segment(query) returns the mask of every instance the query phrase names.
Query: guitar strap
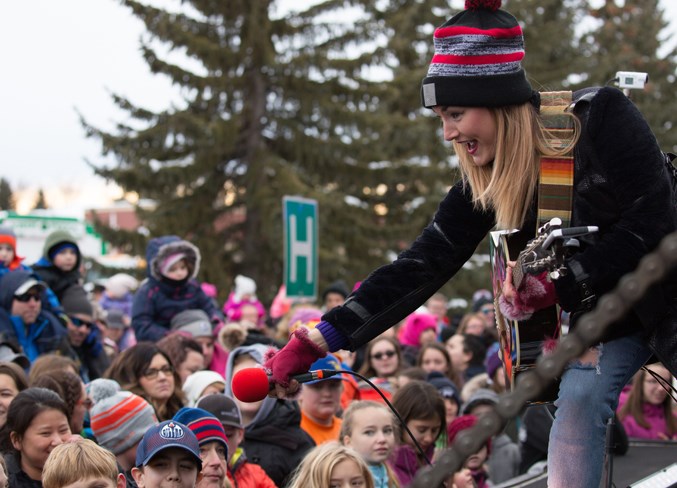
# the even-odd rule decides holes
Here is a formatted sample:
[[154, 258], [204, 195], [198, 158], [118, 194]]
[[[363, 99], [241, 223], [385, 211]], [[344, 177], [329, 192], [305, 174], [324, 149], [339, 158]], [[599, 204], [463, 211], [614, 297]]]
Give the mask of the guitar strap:
[[[556, 216], [562, 220], [562, 227], [570, 227], [573, 199], [574, 167], [573, 146], [570, 151], [561, 156], [541, 156], [540, 161], [540, 169], [538, 195], [537, 229]], [[570, 141], [574, 130], [572, 118], [564, 113], [572, 105], [572, 91], [558, 91], [556, 92], [541, 92], [540, 112], [546, 129], [546, 141], [551, 147], [562, 148]]]

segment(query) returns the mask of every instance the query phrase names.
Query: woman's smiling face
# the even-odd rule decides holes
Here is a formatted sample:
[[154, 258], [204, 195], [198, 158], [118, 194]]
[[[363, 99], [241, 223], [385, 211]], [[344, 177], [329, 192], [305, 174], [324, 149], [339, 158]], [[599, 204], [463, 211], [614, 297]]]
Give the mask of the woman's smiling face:
[[486, 166], [494, 161], [496, 153], [497, 126], [492, 112], [486, 108], [478, 108], [443, 106], [437, 106], [432, 109], [442, 121], [444, 141], [454, 142], [462, 147], [472, 159], [476, 166]]

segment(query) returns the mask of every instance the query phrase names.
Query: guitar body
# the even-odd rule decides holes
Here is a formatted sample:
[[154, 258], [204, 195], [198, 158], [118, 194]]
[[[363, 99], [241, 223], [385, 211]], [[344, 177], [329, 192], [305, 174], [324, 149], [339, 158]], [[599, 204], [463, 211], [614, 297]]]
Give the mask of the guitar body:
[[[493, 291], [495, 299], [495, 314], [500, 346], [499, 352], [503, 364], [506, 377], [506, 383], [510, 390], [514, 389], [519, 375], [535, 367], [535, 363], [542, 353], [545, 340], [559, 339], [560, 333], [559, 314], [556, 305], [535, 312], [530, 319], [522, 321], [510, 320], [503, 316], [498, 305], [498, 299], [502, 291], [502, 284], [506, 277], [507, 261], [515, 261], [518, 255], [526, 246], [531, 237], [522, 232], [512, 231], [495, 231], [490, 234]], [[559, 385], [558, 380], [540, 394], [539, 398], [531, 400], [528, 404], [540, 404], [554, 402], [557, 397]]]

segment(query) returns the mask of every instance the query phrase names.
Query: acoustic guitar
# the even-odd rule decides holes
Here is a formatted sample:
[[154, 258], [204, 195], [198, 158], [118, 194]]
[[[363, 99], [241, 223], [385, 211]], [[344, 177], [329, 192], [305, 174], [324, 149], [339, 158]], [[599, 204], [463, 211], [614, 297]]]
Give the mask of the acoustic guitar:
[[[507, 385], [510, 390], [514, 389], [518, 376], [528, 370], [534, 368], [537, 360], [541, 356], [546, 341], [559, 339], [561, 334], [560, 312], [557, 305], [536, 311], [529, 319], [520, 321], [510, 320], [501, 313], [498, 302], [506, 276], [508, 261], [516, 261], [513, 271], [513, 284], [518, 290], [526, 274], [537, 275], [547, 271], [550, 279], [555, 280], [566, 273], [565, 259], [579, 245], [575, 237], [595, 232], [598, 228], [593, 226], [566, 228], [562, 228], [562, 221], [558, 218], [554, 218], [538, 229], [537, 236], [529, 240], [525, 232], [513, 231], [495, 231], [490, 233], [492, 276], [496, 312], [495, 316], [499, 339], [499, 355], [503, 364]], [[552, 403], [557, 397], [559, 382], [555, 382], [542, 392], [539, 398], [528, 402], [532, 404]]]

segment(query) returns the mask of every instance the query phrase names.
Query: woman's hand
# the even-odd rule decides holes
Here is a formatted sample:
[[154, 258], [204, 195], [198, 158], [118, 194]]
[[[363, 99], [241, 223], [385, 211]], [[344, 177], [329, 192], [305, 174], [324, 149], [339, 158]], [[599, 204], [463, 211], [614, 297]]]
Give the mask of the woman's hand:
[[294, 332], [291, 339], [281, 350], [267, 354], [264, 366], [276, 388], [270, 392], [269, 396], [281, 399], [287, 398], [295, 394], [299, 388], [298, 382], [290, 377], [293, 375], [308, 372], [312, 364], [318, 359], [325, 356], [327, 352], [327, 347], [320, 332], [314, 329], [310, 333], [306, 327], [301, 327]]

